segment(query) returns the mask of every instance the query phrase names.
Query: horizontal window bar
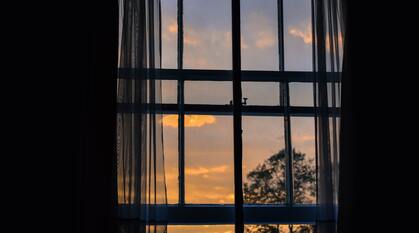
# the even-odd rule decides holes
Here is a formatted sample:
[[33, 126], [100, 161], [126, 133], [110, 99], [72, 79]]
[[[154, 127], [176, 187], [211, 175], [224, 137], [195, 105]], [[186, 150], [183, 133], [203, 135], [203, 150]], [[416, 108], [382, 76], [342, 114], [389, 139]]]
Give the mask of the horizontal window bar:
[[[153, 212], [157, 217], [156, 222], [171, 224], [234, 224], [234, 205], [187, 205], [182, 206], [175, 205], [161, 206], [150, 206], [149, 211]], [[245, 224], [314, 224], [316, 219], [317, 209], [316, 205], [302, 205], [290, 207], [279, 205], [244, 205], [244, 218]], [[122, 213], [124, 208], [129, 208], [129, 205], [120, 205], [120, 209]]]
[[[184, 104], [184, 112], [187, 114], [195, 114], [197, 115], [202, 114], [209, 115], [207, 114], [216, 115], [232, 115], [232, 105], [214, 105], [192, 104]], [[242, 115], [247, 116], [282, 116], [286, 109], [282, 106], [252, 106], [248, 105], [246, 106], [242, 106]], [[117, 113], [133, 113], [148, 112], [148, 106], [144, 106], [140, 105], [123, 103], [117, 103]], [[316, 107], [288, 107], [291, 116], [315, 116]], [[156, 104], [155, 111], [159, 114], [177, 114], [179, 110], [177, 104]], [[328, 108], [330, 115], [334, 115], [339, 116], [340, 108]]]
[[[232, 70], [198, 70], [186, 69], [182, 70], [174, 69], [158, 69], [153, 73], [149, 72], [147, 76], [147, 70], [143, 70], [143, 77], [150, 78], [154, 77], [159, 80], [175, 80], [198, 81], [232, 81]], [[267, 82], [314, 82], [314, 72], [286, 71], [242, 71], [242, 76], [241, 74], [242, 81]], [[118, 77], [121, 79], [129, 79], [139, 74], [135, 69], [119, 68], [119, 73]], [[331, 80], [337, 75], [327, 75], [328, 81], [340, 81], [338, 80]]]

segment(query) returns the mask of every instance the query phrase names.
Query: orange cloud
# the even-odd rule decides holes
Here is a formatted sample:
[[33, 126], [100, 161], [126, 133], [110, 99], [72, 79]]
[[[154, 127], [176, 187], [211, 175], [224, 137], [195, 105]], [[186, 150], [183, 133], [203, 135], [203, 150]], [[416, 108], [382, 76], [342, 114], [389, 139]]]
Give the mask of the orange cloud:
[[185, 173], [189, 175], [207, 175], [211, 173], [225, 173], [227, 170], [228, 166], [227, 165], [224, 165], [215, 167], [208, 168], [202, 167], [200, 166], [196, 168], [187, 168], [185, 169]]
[[275, 43], [275, 39], [272, 33], [266, 32], [259, 32], [258, 34], [258, 38], [255, 43], [256, 47], [259, 48], [267, 48], [272, 47]]
[[[185, 127], [201, 127], [208, 124], [212, 124], [216, 122], [216, 118], [214, 116], [210, 115], [185, 115]], [[163, 120], [163, 126], [166, 126], [176, 128], [178, 127], [178, 115], [168, 115], [163, 117], [162, 122]]]
[[206, 57], [195, 57], [189, 56], [191, 57], [184, 57], [184, 63], [191, 67], [198, 67], [202, 69], [209, 69], [217, 67], [215, 65], [211, 65]]
[[174, 21], [172, 21], [167, 27], [168, 32], [173, 33], [177, 33], [177, 29], [178, 27], [176, 22]]
[[298, 142], [314, 141], [315, 140], [315, 136], [311, 134], [307, 134], [305, 135], [297, 135], [293, 136], [293, 141]]
[[184, 44], [186, 45], [197, 46], [200, 41], [198, 37], [188, 34], [190, 33], [185, 33], [184, 40]]
[[[302, 30], [297, 27], [291, 26], [288, 31], [289, 34], [295, 37], [300, 38], [302, 39], [304, 43], [308, 45], [312, 44], [312, 31], [310, 23], [309, 25], [308, 23], [305, 29], [306, 30]], [[344, 48], [340, 46], [344, 45], [343, 44], [343, 38], [341, 33], [339, 33], [338, 36], [338, 44], [340, 48], [338, 49], [342, 50]], [[330, 44], [330, 40], [329, 35], [326, 35], [326, 37], [325, 42], [327, 46], [326, 47], [327, 50], [330, 50], [329, 46]]]
[[312, 43], [312, 36], [310, 24], [309, 26], [308, 24], [305, 30], [300, 30], [299, 28], [295, 27], [290, 27], [288, 31], [289, 34], [295, 37], [302, 39], [304, 43], [309, 45], [310, 44]]

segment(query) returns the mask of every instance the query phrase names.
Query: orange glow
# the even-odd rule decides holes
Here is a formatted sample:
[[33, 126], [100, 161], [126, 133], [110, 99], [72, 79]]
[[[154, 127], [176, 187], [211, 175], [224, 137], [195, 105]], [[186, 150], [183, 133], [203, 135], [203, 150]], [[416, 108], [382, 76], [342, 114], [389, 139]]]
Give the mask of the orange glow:
[[187, 168], [185, 172], [189, 175], [206, 175], [210, 173], [225, 173], [227, 170], [228, 166], [224, 165], [220, 166], [208, 168], [204, 167], [201, 166], [197, 168]]
[[198, 44], [200, 41], [198, 37], [193, 36], [189, 34], [185, 34], [184, 39], [184, 44], [187, 45], [195, 46], [198, 45]]
[[168, 26], [167, 28], [170, 33], [177, 33], [177, 27], [178, 27], [176, 22], [171, 22]]
[[[216, 122], [216, 118], [214, 116], [210, 115], [185, 115], [185, 127], [201, 127], [208, 124], [208, 125], [213, 124]], [[168, 115], [163, 117], [162, 122], [163, 120], [163, 126], [171, 127], [176, 128], [178, 127], [178, 115]]]
[[256, 47], [262, 49], [272, 47], [275, 43], [275, 39], [273, 35], [271, 33], [267, 32], [259, 32], [258, 34], [258, 38], [256, 41]]
[[312, 42], [312, 35], [311, 30], [309, 25], [308, 24], [305, 31], [303, 31], [297, 28], [293, 27], [292, 26], [289, 30], [289, 34], [290, 34], [295, 37], [300, 38], [304, 41], [305, 44], [311, 44]]

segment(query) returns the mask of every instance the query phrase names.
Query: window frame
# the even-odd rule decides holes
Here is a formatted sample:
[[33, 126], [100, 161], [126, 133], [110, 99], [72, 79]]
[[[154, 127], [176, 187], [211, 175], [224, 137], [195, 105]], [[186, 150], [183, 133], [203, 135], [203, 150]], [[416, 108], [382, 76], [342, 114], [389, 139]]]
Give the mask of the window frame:
[[[177, 80], [177, 103], [165, 103], [157, 104], [157, 114], [178, 114], [178, 160], [179, 184], [178, 191], [179, 195], [177, 204], [150, 207], [158, 209], [167, 207], [167, 216], [159, 220], [163, 223], [168, 224], [234, 224], [234, 204], [185, 204], [185, 129], [184, 118], [186, 114], [221, 115], [233, 115], [232, 105], [208, 104], [184, 104], [185, 81], [233, 81], [233, 70], [211, 70], [183, 69], [183, 0], [177, 0], [178, 45], [177, 52], [177, 69], [157, 69], [153, 77], [148, 72], [144, 75], [147, 79], [164, 80]], [[314, 88], [316, 78], [314, 72], [306, 71], [284, 71], [284, 37], [282, 0], [277, 0], [278, 6], [278, 39], [279, 71], [241, 70], [241, 82], [274, 82], [279, 83], [279, 91], [281, 103], [277, 106], [245, 105], [241, 107], [243, 116], [284, 116], [285, 143], [287, 160], [286, 177], [286, 184], [287, 200], [285, 204], [243, 204], [245, 224], [315, 224], [316, 220], [317, 204], [296, 204], [293, 200], [292, 156], [291, 125], [290, 117], [307, 117], [314, 118], [318, 110], [316, 106], [290, 106], [289, 83], [297, 82], [306, 83], [312, 83]], [[144, 108], [131, 103], [117, 103], [117, 113], [129, 113], [147, 111], [148, 107]], [[130, 79], [130, 70], [119, 68], [119, 79]], [[338, 116], [341, 108], [333, 107], [328, 107], [329, 116]], [[341, 82], [334, 77], [327, 75], [327, 82]], [[128, 208], [126, 204], [122, 204], [121, 208]]]

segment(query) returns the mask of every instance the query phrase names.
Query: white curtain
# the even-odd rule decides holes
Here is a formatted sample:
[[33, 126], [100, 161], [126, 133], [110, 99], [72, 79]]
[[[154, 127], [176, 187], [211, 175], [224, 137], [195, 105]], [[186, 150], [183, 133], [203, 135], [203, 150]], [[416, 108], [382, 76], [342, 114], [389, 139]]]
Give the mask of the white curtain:
[[344, 25], [342, 11], [342, 0], [313, 0], [314, 44], [315, 62], [314, 60], [315, 84], [316, 129], [317, 167], [318, 171], [317, 204], [318, 202], [317, 228], [317, 232], [322, 233], [329, 233], [336, 232], [337, 229], [339, 177], [340, 112], [341, 102], [341, 82], [344, 34]]
[[[155, 79], [161, 64], [160, 12], [160, 0], [119, 0], [120, 13], [119, 58], [119, 70], [117, 88], [117, 154], [118, 188], [118, 214], [120, 218], [135, 220], [143, 224], [134, 227], [138, 232], [165, 232], [165, 227], [158, 226], [165, 220], [167, 199], [166, 190], [164, 166], [162, 123], [158, 107], [161, 102], [161, 82]], [[132, 223], [120, 227], [121, 233], [133, 227]]]

